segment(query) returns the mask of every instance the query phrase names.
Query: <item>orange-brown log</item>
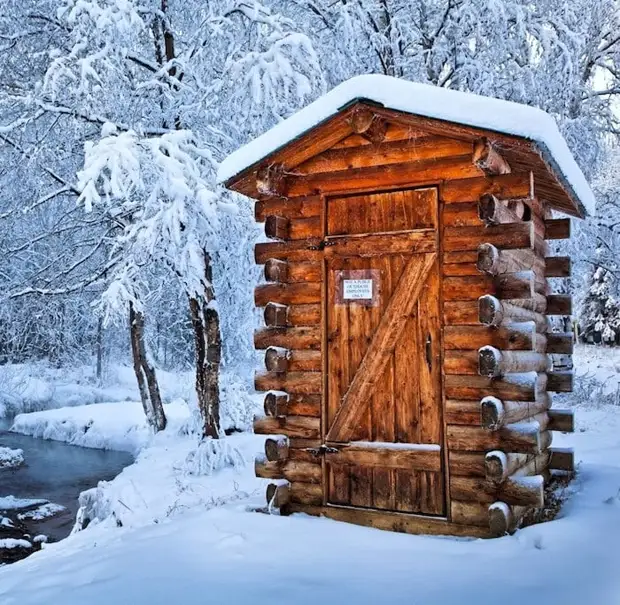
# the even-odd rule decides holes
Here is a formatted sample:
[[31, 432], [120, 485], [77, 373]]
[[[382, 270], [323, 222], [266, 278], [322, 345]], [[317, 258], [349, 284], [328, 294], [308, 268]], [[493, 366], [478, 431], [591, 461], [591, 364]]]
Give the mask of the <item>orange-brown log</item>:
[[261, 307], [265, 306], [270, 302], [293, 305], [298, 304], [319, 303], [321, 298], [321, 283], [299, 283], [297, 284], [270, 284], [260, 285], [255, 288], [254, 298], [256, 307]]
[[574, 384], [574, 375], [572, 371], [555, 371], [553, 372], [547, 372], [548, 379], [547, 390], [553, 392], [572, 392]]
[[321, 308], [319, 304], [284, 305], [279, 303], [270, 303], [265, 306], [264, 315], [265, 324], [269, 327], [289, 327], [312, 326], [319, 325], [321, 318]]
[[569, 218], [563, 218], [559, 219], [544, 219], [545, 239], [548, 240], [569, 239], [571, 234], [571, 223]]
[[267, 461], [262, 458], [255, 459], [255, 473], [256, 477], [267, 479], [285, 479], [292, 482], [313, 483], [313, 484], [320, 483], [322, 479], [322, 473], [320, 461], [315, 463], [294, 461]]
[[477, 426], [480, 422], [480, 415], [479, 402], [468, 400], [457, 400], [447, 399], [445, 407], [445, 420], [447, 424], [462, 425], [468, 425]]
[[256, 201], [254, 209], [256, 222], [265, 222], [267, 216], [274, 215], [285, 216], [290, 219], [314, 217], [315, 216], [320, 216], [323, 204], [322, 200], [320, 196], [308, 196], [310, 197], [291, 199], [286, 198], [261, 200]]
[[575, 469], [574, 456], [574, 452], [572, 448], [549, 448], [550, 455], [549, 468], [553, 470], [558, 470], [572, 473]]
[[290, 372], [284, 373], [269, 372], [265, 373], [256, 373], [254, 383], [256, 391], [267, 391], [271, 390], [302, 394], [318, 394], [322, 392], [322, 372]]
[[268, 371], [273, 372], [302, 372], [306, 371], [315, 372], [321, 371], [322, 367], [321, 352], [314, 350], [290, 350], [279, 348], [271, 347], [266, 350], [265, 357], [265, 366]]
[[289, 236], [289, 230], [290, 222], [288, 218], [280, 216], [271, 215], [266, 217], [265, 226], [265, 233], [268, 238], [275, 239], [282, 241], [287, 240]]
[[[303, 174], [321, 173], [397, 163], [417, 161], [425, 159], [454, 156], [461, 156], [472, 153], [473, 146], [471, 142], [435, 136], [417, 137], [413, 145], [411, 139], [405, 139], [385, 141], [380, 145], [367, 145], [366, 141], [357, 139], [359, 145], [343, 147], [335, 147], [320, 154], [298, 166], [296, 171]], [[474, 203], [474, 213], [477, 219], [477, 205]]]
[[479, 422], [483, 428], [494, 431], [510, 424], [525, 420], [549, 409], [552, 403], [551, 398], [548, 393], [539, 393], [535, 401], [528, 402], [503, 400], [496, 397], [488, 396], [483, 397], [480, 402], [480, 409]]
[[532, 322], [525, 322], [521, 323], [509, 323], [495, 327], [487, 325], [477, 326], [445, 326], [444, 331], [444, 346], [445, 350], [457, 349], [468, 350], [477, 349], [488, 345], [504, 350], [535, 350], [536, 339], [540, 337], [536, 332], [536, 325]]
[[501, 250], [514, 249], [533, 249], [535, 236], [533, 224], [529, 222], [519, 222], [488, 226], [448, 227], [444, 228], [444, 251], [468, 251], [477, 250], [481, 244], [488, 243]]
[[573, 335], [570, 331], [566, 333], [547, 333], [547, 353], [564, 354], [573, 354]]
[[479, 217], [485, 224], [489, 225], [505, 223], [516, 223], [523, 219], [509, 206], [507, 201], [497, 199], [494, 195], [486, 194], [480, 198], [478, 205], [478, 213]]
[[264, 402], [264, 410], [266, 416], [305, 416], [317, 418], [320, 417], [321, 403], [322, 396], [318, 394], [289, 394], [267, 393]]
[[485, 502], [492, 503], [498, 500], [514, 505], [543, 507], [544, 503], [544, 481], [542, 476], [536, 475], [529, 477], [510, 477], [501, 483], [490, 482], [480, 478], [454, 477], [450, 479], [450, 497], [459, 500]]
[[478, 301], [444, 301], [444, 311], [443, 316], [445, 325], [451, 325], [455, 326], [460, 325], [479, 325], [478, 308]]
[[474, 375], [478, 374], [478, 353], [474, 350], [447, 350], [444, 354], [444, 372], [447, 374], [451, 374]]
[[310, 349], [315, 350], [319, 350], [321, 346], [321, 330], [317, 327], [296, 327], [292, 328], [265, 328], [256, 331], [254, 335], [254, 345], [256, 349], [266, 349], [271, 346], [276, 347], [282, 347], [288, 349], [305, 350]]
[[321, 240], [317, 238], [280, 242], [265, 242], [256, 244], [254, 257], [256, 264], [265, 264], [270, 258], [285, 259], [291, 261], [312, 261], [317, 262], [321, 260], [323, 256], [321, 249]]
[[478, 247], [478, 253], [476, 265], [479, 271], [495, 275], [500, 275], [506, 273], [512, 273], [529, 270], [541, 263], [532, 250], [500, 250], [495, 246], [485, 242]]
[[485, 477], [485, 458], [483, 452], [469, 452], [449, 451], [449, 468], [450, 476]]
[[466, 525], [474, 525], [484, 527], [488, 526], [488, 506], [484, 504], [475, 502], [465, 502], [452, 499], [450, 502], [450, 520], [452, 523]]
[[280, 283], [287, 283], [320, 282], [322, 279], [321, 263], [291, 263], [277, 259], [270, 259], [265, 263], [264, 270], [264, 274], [266, 281]]
[[519, 302], [529, 302], [531, 307], [536, 307], [533, 309], [519, 304], [516, 300], [509, 302], [500, 300], [494, 296], [489, 295], [481, 296], [478, 302], [478, 316], [479, 322], [486, 326], [497, 327], [508, 324], [517, 322], [533, 322], [539, 332], [545, 333], [547, 329], [547, 318], [535, 309], [539, 308], [536, 296], [528, 301], [524, 300]]
[[523, 172], [495, 176], [491, 177], [487, 176], [483, 177], [454, 180], [444, 182], [442, 189], [442, 199], [446, 204], [470, 202], [477, 202], [481, 196], [488, 194], [494, 195], [500, 199], [521, 198], [530, 198], [533, 194], [533, 187], [529, 172]]
[[474, 142], [473, 163], [487, 175], [499, 175], [511, 173], [511, 169], [508, 163], [488, 139], [484, 138], [478, 140]]
[[548, 431], [540, 433], [537, 423], [518, 423], [501, 428], [496, 431], [490, 431], [481, 427], [449, 425], [447, 426], [448, 446], [452, 450], [468, 452], [493, 450], [497, 449], [511, 452], [532, 454], [538, 453], [550, 445], [550, 435]]
[[545, 257], [545, 277], [571, 277], [571, 261], [570, 257], [562, 256], [555, 257]]
[[275, 417], [254, 418], [254, 430], [255, 434], [273, 435], [283, 435], [289, 437], [295, 437], [307, 439], [315, 439], [319, 437], [320, 433], [320, 419], [318, 418], [295, 416], [288, 416], [286, 417], [279, 416]]
[[502, 400], [533, 402], [537, 400], [546, 387], [546, 374], [536, 374], [532, 372], [524, 374], [507, 374], [499, 380], [483, 376], [445, 375], [445, 389], [446, 397], [451, 399], [472, 400], [480, 400], [487, 396], [492, 396]]
[[444, 180], [466, 178], [480, 176], [480, 171], [471, 161], [471, 153], [467, 155], [426, 159], [415, 161], [391, 164], [296, 176], [287, 177], [288, 191], [287, 195], [292, 197], [320, 193], [326, 194], [344, 192], [350, 193], [384, 187], [387, 182], [392, 186], [414, 187], [432, 184]]
[[530, 271], [507, 274], [492, 277], [485, 275], [453, 276], [444, 278], [443, 289], [444, 300], [450, 301], [459, 300], [472, 300], [491, 293], [502, 299], [508, 299], [531, 298], [534, 294], [534, 274]]
[[269, 461], [281, 461], [289, 459], [289, 446], [288, 439], [281, 437], [279, 438], [270, 438], [266, 439], [264, 448], [266, 459]]
[[502, 351], [494, 347], [486, 346], [478, 350], [478, 372], [481, 376], [494, 377], [498, 377], [510, 373], [541, 372], [546, 371], [549, 367], [549, 359], [546, 354], [527, 351]]
[[321, 484], [304, 483], [298, 482], [292, 482], [289, 487], [290, 501], [296, 503], [307, 505], [315, 505], [320, 506], [323, 502], [323, 490]]
[[266, 495], [267, 504], [275, 508], [283, 508], [287, 506], [290, 500], [290, 486], [285, 484], [278, 484], [272, 483], [267, 486]]
[[570, 295], [551, 294], [547, 296], [547, 302], [546, 315], [572, 315], [572, 299]]
[[574, 414], [573, 410], [567, 409], [550, 409], [548, 413], [549, 417], [548, 429], [550, 430], [564, 432], [574, 432]]
[[275, 164], [259, 169], [256, 176], [256, 188], [259, 194], [269, 196], [274, 196], [285, 197], [287, 191], [286, 178], [284, 166], [280, 164]]

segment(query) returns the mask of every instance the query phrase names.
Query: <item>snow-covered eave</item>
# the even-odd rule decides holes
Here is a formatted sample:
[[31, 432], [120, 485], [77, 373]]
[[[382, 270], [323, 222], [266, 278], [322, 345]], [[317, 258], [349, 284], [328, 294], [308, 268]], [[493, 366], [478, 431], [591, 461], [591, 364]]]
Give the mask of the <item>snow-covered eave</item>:
[[533, 142], [552, 173], [575, 207], [575, 211], [583, 216], [595, 213], [595, 199], [591, 189], [562, 136], [553, 117], [537, 108], [498, 99], [416, 83], [380, 75], [357, 76], [337, 86], [325, 95], [228, 156], [221, 164], [218, 173], [218, 182], [231, 186], [243, 175], [252, 170], [263, 161], [302, 137], [355, 102], [371, 103], [394, 111], [516, 137]]

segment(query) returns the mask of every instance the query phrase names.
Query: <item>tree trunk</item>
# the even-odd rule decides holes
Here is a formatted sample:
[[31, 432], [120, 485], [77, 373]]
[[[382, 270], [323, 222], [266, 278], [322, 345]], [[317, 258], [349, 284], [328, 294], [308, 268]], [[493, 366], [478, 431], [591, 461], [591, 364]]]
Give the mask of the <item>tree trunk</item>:
[[212, 271], [210, 254], [204, 252], [206, 280], [207, 286], [202, 300], [195, 296], [190, 296], [189, 301], [191, 319], [194, 332], [196, 355], [196, 389], [199, 408], [203, 422], [203, 436], [218, 439], [220, 434], [219, 370], [221, 354], [221, 341], [219, 319], [218, 313], [212, 304], [215, 300], [215, 295], [212, 283]]
[[96, 376], [98, 384], [100, 385], [102, 380], [103, 364], [103, 325], [104, 321], [101, 315], [98, 320], [97, 328], [96, 343]]
[[134, 369], [136, 376], [143, 408], [149, 425], [157, 432], [165, 429], [167, 422], [161, 398], [155, 370], [147, 355], [144, 334], [144, 316], [142, 312], [136, 310], [130, 302], [129, 313], [130, 337]]

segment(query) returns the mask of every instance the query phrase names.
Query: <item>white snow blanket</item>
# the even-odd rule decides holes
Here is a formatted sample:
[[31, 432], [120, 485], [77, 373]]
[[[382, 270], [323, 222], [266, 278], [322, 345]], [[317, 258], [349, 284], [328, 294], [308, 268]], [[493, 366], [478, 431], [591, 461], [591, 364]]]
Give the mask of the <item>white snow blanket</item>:
[[387, 76], [374, 74], [354, 77], [336, 87], [328, 93], [227, 157], [219, 167], [218, 182], [224, 182], [338, 112], [340, 108], [357, 99], [366, 99], [382, 104], [388, 108], [414, 114], [458, 123], [531, 139], [542, 145], [552, 157], [588, 213], [593, 214], [595, 209], [595, 196], [573, 157], [552, 116], [537, 108], [498, 99], [403, 80]]
[[[36, 412], [16, 416], [11, 431], [39, 438], [61, 441], [74, 445], [93, 448], [127, 451], [135, 454], [143, 448], [152, 437], [152, 432], [147, 424], [141, 403], [134, 401], [95, 404]], [[190, 419], [190, 410], [184, 400], [177, 400], [163, 406], [171, 429], [177, 431], [180, 427]]]
[[[620, 602], [620, 497], [620, 408], [609, 406], [599, 409], [579, 409], [576, 434], [557, 438], [557, 446], [575, 445], [580, 465], [572, 496], [557, 520], [518, 531], [514, 536], [493, 540], [474, 540], [402, 535], [299, 515], [286, 518], [247, 511], [249, 505], [263, 504], [265, 482], [253, 478], [252, 464], [237, 469], [227, 468], [210, 477], [197, 478], [175, 490], [171, 471], [184, 451], [179, 439], [160, 443], [110, 484], [110, 502], [125, 515], [119, 528], [114, 519], [94, 525], [18, 563], [0, 569], [0, 602], [4, 605], [38, 605], [48, 603], [107, 605], [112, 602], [140, 605], [204, 605], [206, 594], [211, 602], [260, 605], [299, 605], [336, 602], [374, 605], [378, 603], [454, 605], [458, 603], [517, 605], [580, 604], [614, 605]], [[238, 447], [248, 458], [259, 449], [262, 439], [240, 434]], [[148, 461], [140, 460], [151, 451]]]

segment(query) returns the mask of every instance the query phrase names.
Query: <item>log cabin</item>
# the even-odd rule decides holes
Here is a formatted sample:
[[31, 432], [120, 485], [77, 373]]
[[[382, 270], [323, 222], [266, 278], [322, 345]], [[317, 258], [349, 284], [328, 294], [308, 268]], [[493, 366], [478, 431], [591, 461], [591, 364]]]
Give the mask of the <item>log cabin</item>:
[[572, 413], [552, 406], [552, 393], [572, 390], [572, 374], [554, 370], [554, 355], [572, 353], [572, 334], [553, 331], [549, 317], [572, 314], [570, 296], [552, 294], [548, 279], [570, 277], [571, 258], [551, 255], [546, 242], [570, 237], [570, 217], [582, 218], [594, 209], [594, 197], [551, 116], [536, 108], [374, 75], [357, 77], [341, 85], [228, 157], [221, 166], [218, 179], [231, 189], [255, 200], [255, 214], [269, 241], [255, 245], [255, 261], [264, 266], [264, 282], [255, 289], [255, 305], [264, 309], [264, 326], [255, 332], [255, 348], [265, 351], [265, 370], [256, 374], [255, 388], [265, 392], [264, 415], [255, 419], [254, 432], [266, 435], [265, 453], [255, 460], [256, 476], [268, 479], [267, 502], [285, 514], [300, 512], [399, 532], [490, 537], [513, 531], [530, 509], [544, 507], [544, 488], [553, 471], [573, 472], [573, 451], [552, 447], [554, 431], [573, 431]]

